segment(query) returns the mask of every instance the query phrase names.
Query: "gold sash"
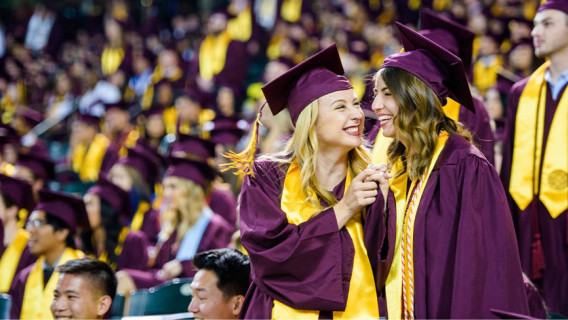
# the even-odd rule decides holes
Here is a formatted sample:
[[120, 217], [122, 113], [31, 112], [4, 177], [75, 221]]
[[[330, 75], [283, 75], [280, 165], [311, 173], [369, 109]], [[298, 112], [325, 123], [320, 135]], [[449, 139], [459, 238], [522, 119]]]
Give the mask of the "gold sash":
[[0, 261], [0, 293], [4, 293], [8, 292], [12, 283], [18, 265], [20, 261], [21, 256], [26, 247], [29, 238], [29, 234], [26, 230], [19, 228], [17, 234], [12, 243], [8, 245], [8, 246], [2, 255]]
[[[43, 264], [45, 260], [45, 256], [41, 256], [36, 262], [32, 270], [28, 276], [25, 286], [20, 319], [53, 319], [53, 316], [50, 310], [50, 306], [53, 299], [53, 293], [59, 279], [59, 272], [54, 271], [44, 289], [43, 268]], [[69, 248], [66, 248], [55, 267], [63, 264], [70, 260], [79, 259], [84, 256], [83, 252]]]
[[251, 9], [249, 5], [245, 10], [241, 11], [236, 17], [228, 21], [227, 28], [228, 32], [232, 39], [240, 41], [245, 42], [249, 40], [252, 34], [252, 18]]
[[116, 72], [123, 60], [125, 54], [123, 48], [114, 48], [106, 47], [103, 51], [101, 58], [101, 68], [104, 75], [108, 75], [112, 74]]
[[443, 108], [443, 110], [446, 116], [457, 122], [458, 121], [459, 121], [460, 104], [450, 98], [447, 98], [447, 103]]
[[[376, 289], [374, 285], [374, 277], [364, 244], [363, 231], [361, 220], [361, 214], [357, 214], [345, 224], [351, 238], [355, 249], [353, 264], [352, 276], [349, 287], [346, 309], [342, 311], [333, 311], [333, 319], [379, 319]], [[299, 187], [300, 183], [300, 169], [295, 161], [290, 165], [284, 183], [284, 187], [281, 202], [281, 208], [286, 214], [289, 223], [298, 225], [308, 220], [322, 209], [314, 207], [306, 200], [307, 197]], [[275, 300], [272, 312], [272, 319], [319, 319], [319, 310], [298, 310], [288, 306], [279, 301]], [[351, 177], [348, 172], [345, 185], [345, 192], [351, 181]]]
[[[404, 211], [409, 200], [409, 195], [407, 195], [407, 186], [408, 176], [406, 173], [396, 177], [396, 173], [400, 171], [404, 167], [400, 158], [393, 164], [390, 174], [394, 177], [391, 181], [390, 188], [395, 196], [396, 206], [396, 235], [394, 255], [389, 273], [386, 282], [386, 293], [389, 318], [396, 319], [401, 318], [402, 286], [402, 278], [401, 255], [401, 239], [404, 217]], [[415, 215], [418, 210], [421, 197], [426, 186], [431, 172], [438, 158], [442, 151], [449, 136], [445, 131], [440, 136], [432, 159], [428, 167], [426, 176], [418, 193], [416, 210], [411, 213], [414, 215], [411, 219], [412, 223], [410, 227], [412, 236], [414, 232], [414, 228]], [[412, 182], [410, 190], [414, 189], [417, 180]], [[413, 244], [413, 238], [409, 239]], [[373, 163], [376, 163], [374, 158]]]
[[134, 214], [130, 227], [131, 230], [135, 231], [139, 231], [141, 228], [144, 220], [144, 216], [146, 212], [150, 209], [150, 205], [148, 202], [142, 201], [140, 201], [138, 207], [137, 212]]
[[298, 21], [300, 19], [302, 11], [302, 0], [284, 0], [281, 7], [281, 15], [284, 20], [288, 22], [294, 23]]
[[109, 139], [101, 133], [95, 135], [93, 141], [88, 146], [82, 143], [77, 145], [73, 151], [72, 160], [72, 167], [74, 172], [78, 173], [80, 179], [85, 182], [90, 181], [97, 181], [103, 158], [110, 143]]
[[546, 105], [546, 82], [543, 77], [551, 62], [547, 61], [531, 75], [520, 97], [516, 120], [514, 144], [509, 192], [521, 210], [525, 209], [532, 201], [535, 194], [539, 193], [539, 198], [548, 210], [552, 218], [556, 218], [568, 208], [568, 89], [563, 93], [553, 118], [548, 137], [542, 165], [542, 180], [540, 176], [540, 168], [544, 127], [544, 121]]
[[229, 44], [232, 39], [227, 31], [223, 31], [219, 36], [210, 35], [205, 38], [202, 43], [199, 52], [199, 71], [202, 78], [206, 80], [211, 80], [216, 75], [220, 73], [224, 68]]

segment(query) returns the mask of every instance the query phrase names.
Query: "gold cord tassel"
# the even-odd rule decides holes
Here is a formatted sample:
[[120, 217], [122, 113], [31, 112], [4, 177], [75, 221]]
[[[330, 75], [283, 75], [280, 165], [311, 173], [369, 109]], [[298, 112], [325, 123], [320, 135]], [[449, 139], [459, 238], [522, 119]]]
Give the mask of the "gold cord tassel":
[[235, 170], [233, 173], [236, 175], [241, 176], [245, 174], [250, 175], [254, 178], [253, 165], [258, 142], [259, 128], [262, 124], [260, 120], [265, 103], [261, 108], [254, 123], [251, 139], [247, 147], [240, 153], [236, 153], [231, 150], [221, 155], [231, 161], [220, 165], [222, 167], [221, 172], [224, 172], [230, 170]]

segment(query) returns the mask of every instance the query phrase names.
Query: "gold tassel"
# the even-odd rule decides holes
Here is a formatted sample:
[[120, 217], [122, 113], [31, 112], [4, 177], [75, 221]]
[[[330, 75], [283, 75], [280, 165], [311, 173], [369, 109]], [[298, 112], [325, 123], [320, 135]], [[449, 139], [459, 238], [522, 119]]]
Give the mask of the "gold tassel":
[[250, 175], [254, 178], [253, 165], [258, 142], [258, 134], [259, 126], [263, 124], [260, 121], [265, 103], [261, 108], [254, 123], [254, 125], [251, 139], [247, 147], [240, 153], [236, 153], [231, 150], [221, 155], [231, 161], [227, 163], [220, 164], [221, 167], [226, 167], [221, 169], [221, 173], [230, 170], [237, 170], [233, 173], [236, 175], [241, 176], [245, 174]]

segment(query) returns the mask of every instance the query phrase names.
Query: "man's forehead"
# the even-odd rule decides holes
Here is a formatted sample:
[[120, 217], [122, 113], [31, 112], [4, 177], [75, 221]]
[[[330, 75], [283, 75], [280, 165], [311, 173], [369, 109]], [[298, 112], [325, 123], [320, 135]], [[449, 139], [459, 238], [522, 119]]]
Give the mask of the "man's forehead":
[[191, 284], [191, 288], [195, 290], [205, 290], [209, 287], [214, 286], [216, 286], [217, 280], [218, 280], [216, 275], [214, 272], [204, 269], [200, 269], [195, 275]]
[[535, 23], [540, 22], [547, 19], [552, 19], [563, 18], [567, 15], [565, 13], [559, 10], [553, 9], [547, 9], [549, 10], [544, 10], [536, 14], [534, 20]]

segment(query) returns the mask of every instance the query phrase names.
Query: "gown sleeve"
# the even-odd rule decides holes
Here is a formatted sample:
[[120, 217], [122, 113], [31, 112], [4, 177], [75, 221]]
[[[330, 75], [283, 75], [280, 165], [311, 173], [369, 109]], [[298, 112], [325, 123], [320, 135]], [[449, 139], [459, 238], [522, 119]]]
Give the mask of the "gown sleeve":
[[327, 209], [305, 222], [298, 225], [288, 223], [286, 215], [280, 208], [280, 202], [284, 173], [273, 163], [266, 161], [257, 161], [254, 168], [255, 178], [247, 176], [241, 189], [240, 224], [243, 245], [249, 254], [253, 271], [253, 279], [260, 290], [271, 297], [296, 309], [341, 310], [345, 307], [346, 299], [342, 283], [344, 275], [342, 271], [343, 259], [350, 259], [341, 255], [341, 238], [333, 208]]

